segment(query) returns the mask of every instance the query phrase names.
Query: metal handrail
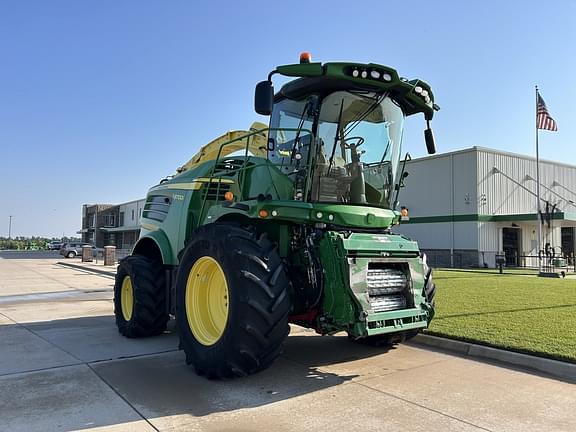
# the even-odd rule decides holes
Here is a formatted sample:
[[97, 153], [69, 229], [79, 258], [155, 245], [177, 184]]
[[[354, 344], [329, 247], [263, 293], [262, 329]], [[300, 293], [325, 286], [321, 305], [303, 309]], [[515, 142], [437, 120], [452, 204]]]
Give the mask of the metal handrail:
[[[219, 199], [220, 187], [222, 183], [222, 178], [230, 173], [230, 171], [225, 172], [215, 177], [216, 168], [221, 160], [221, 155], [223, 148], [234, 143], [245, 139], [246, 143], [244, 149], [244, 159], [242, 165], [232, 171], [239, 174], [238, 179], [238, 186], [241, 192], [241, 200], [244, 200], [244, 192], [243, 188], [245, 179], [246, 171], [258, 166], [265, 166], [270, 167], [270, 164], [266, 163], [252, 165], [248, 167], [248, 153], [250, 145], [250, 138], [256, 135], [262, 135], [264, 132], [268, 138], [270, 131], [301, 132], [308, 132], [312, 138], [312, 131], [308, 129], [288, 128], [264, 128], [246, 134], [228, 141], [220, 145], [217, 156], [212, 167], [212, 169], [209, 175], [210, 180], [217, 179], [216, 203]], [[208, 194], [205, 192], [202, 204], [200, 215], [201, 219], [203, 217]], [[304, 168], [310, 167], [309, 160], [312, 152], [309, 152], [307, 162], [303, 164]], [[273, 164], [271, 165], [283, 167], [287, 165], [283, 164]], [[270, 179], [272, 180], [272, 175], [269, 170]], [[272, 181], [273, 188], [275, 186]]]

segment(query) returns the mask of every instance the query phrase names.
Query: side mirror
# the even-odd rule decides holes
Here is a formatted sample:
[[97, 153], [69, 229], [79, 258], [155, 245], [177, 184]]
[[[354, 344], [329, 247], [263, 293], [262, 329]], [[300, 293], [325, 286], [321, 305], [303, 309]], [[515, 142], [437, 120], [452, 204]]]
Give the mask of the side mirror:
[[434, 133], [433, 133], [431, 128], [430, 127], [430, 120], [426, 119], [426, 128], [424, 131], [424, 141], [426, 141], [426, 149], [428, 150], [428, 154], [432, 154], [436, 153], [436, 145], [434, 142]]
[[273, 105], [274, 91], [273, 85], [271, 81], [263, 81], [258, 83], [255, 90], [255, 97], [254, 101], [255, 111], [259, 114], [267, 116], [271, 114]]
[[435, 154], [436, 152], [435, 142], [433, 132], [428, 122], [427, 130], [426, 128], [424, 132], [426, 146], [427, 148], [428, 154]]

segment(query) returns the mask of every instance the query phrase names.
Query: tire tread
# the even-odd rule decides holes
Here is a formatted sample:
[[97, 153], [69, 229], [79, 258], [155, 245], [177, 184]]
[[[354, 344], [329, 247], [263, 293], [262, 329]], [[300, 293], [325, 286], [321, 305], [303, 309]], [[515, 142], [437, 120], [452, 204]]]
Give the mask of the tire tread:
[[[254, 231], [236, 225], [215, 223], [200, 227], [194, 234], [182, 256], [181, 267], [178, 274], [177, 297], [177, 320], [181, 342], [187, 358], [193, 365], [197, 373], [210, 379], [222, 379], [233, 378], [252, 374], [270, 366], [282, 351], [282, 345], [289, 332], [288, 319], [291, 304], [288, 294], [289, 280], [282, 261], [277, 252], [277, 246], [264, 234], [258, 235]], [[238, 291], [237, 312], [234, 316], [242, 318], [242, 322], [235, 322], [228, 326], [221, 340], [223, 346], [216, 348], [204, 347], [195, 341], [187, 323], [185, 305], [181, 304], [184, 294], [186, 275], [199, 253], [198, 248], [204, 245], [217, 249], [218, 253], [232, 255], [234, 270], [230, 269], [235, 275], [229, 278], [229, 289]], [[228, 331], [232, 337], [225, 337]]]
[[[114, 290], [116, 295], [114, 299], [116, 322], [119, 332], [129, 338], [136, 338], [159, 335], [165, 331], [169, 317], [166, 311], [166, 302], [164, 286], [164, 276], [162, 266], [146, 257], [138, 255], [131, 255], [121, 261], [117, 271]], [[125, 320], [122, 313], [120, 296], [122, 281], [127, 274], [131, 277], [134, 291], [134, 305], [132, 317], [129, 321]]]

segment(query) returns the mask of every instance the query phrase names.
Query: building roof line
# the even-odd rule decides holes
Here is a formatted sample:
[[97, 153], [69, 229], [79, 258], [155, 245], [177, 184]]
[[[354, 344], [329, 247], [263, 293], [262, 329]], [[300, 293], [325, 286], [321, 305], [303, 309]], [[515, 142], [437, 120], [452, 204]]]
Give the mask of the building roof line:
[[146, 198], [143, 198], [139, 199], [135, 199], [130, 201], [119, 203], [121, 204], [117, 204], [118, 206], [122, 205], [126, 205], [134, 203], [141, 201], [144, 201], [145, 199]]
[[89, 204], [82, 204], [87, 207], [87, 208], [96, 206], [103, 207], [107, 207], [102, 210], [109, 210], [109, 209], [118, 207], [142, 201], [145, 201], [145, 198], [140, 198], [142, 199], [138, 199], [126, 202], [122, 202], [117, 204], [103, 204], [99, 203]]
[[[480, 146], [475, 146], [456, 150], [444, 153], [439, 153], [434, 155], [430, 155], [414, 158], [407, 163], [438, 158], [441, 158], [458, 154], [477, 152], [483, 152], [502, 155], [506, 155], [526, 160], [536, 161], [536, 157], [517, 153]], [[540, 163], [547, 163], [576, 169], [576, 165], [573, 165], [562, 162], [544, 159], [540, 159]]]

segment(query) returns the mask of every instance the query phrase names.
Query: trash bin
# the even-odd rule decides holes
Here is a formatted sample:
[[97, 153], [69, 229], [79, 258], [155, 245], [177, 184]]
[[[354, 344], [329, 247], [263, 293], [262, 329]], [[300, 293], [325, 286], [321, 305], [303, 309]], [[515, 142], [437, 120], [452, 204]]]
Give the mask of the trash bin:
[[114, 246], [105, 246], [104, 249], [104, 265], [107, 266], [111, 266], [115, 265], [116, 261], [115, 254], [116, 247]]

